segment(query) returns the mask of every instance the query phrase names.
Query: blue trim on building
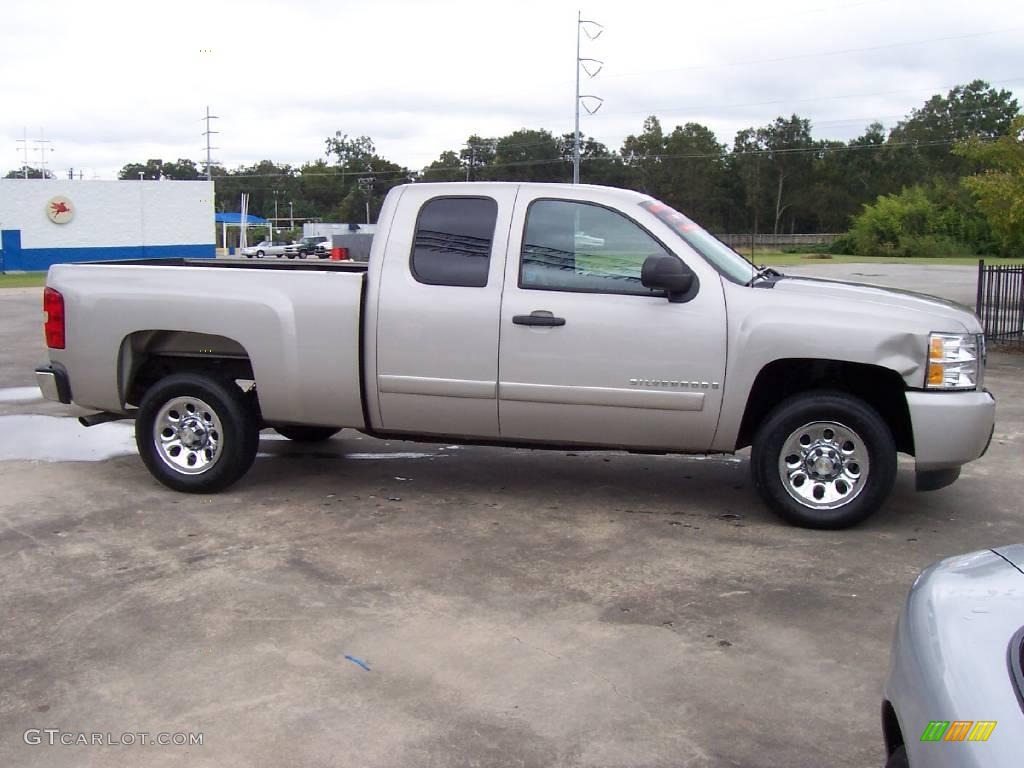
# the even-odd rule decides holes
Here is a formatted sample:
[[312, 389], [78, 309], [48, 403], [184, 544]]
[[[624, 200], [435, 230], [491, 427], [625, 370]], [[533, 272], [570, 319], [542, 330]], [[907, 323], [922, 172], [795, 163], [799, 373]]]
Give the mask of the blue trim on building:
[[[4, 230], [2, 265], [3, 271], [43, 271], [55, 264], [85, 261], [97, 261], [160, 258], [214, 258], [216, 254], [215, 244], [198, 244], [49, 248], [18, 248], [8, 236], [12, 233], [17, 233], [20, 246], [20, 232], [16, 230]], [[9, 239], [12, 247], [8, 249]]]

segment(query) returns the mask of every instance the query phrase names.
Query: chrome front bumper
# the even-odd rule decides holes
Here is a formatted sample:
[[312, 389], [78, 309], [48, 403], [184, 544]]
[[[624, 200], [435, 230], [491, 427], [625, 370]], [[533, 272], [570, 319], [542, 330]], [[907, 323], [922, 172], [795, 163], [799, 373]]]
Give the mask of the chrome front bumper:
[[912, 424], [917, 471], [954, 469], [981, 457], [987, 448], [993, 432], [995, 420], [995, 398], [986, 390], [965, 392], [907, 392], [906, 397]]

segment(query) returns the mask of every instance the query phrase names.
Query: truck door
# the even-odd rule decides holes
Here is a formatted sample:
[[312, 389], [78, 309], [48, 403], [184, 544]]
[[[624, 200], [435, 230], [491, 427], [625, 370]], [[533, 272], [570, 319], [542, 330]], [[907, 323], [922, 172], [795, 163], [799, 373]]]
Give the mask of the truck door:
[[391, 226], [382, 269], [377, 314], [376, 361], [381, 429], [390, 431], [472, 437], [498, 438], [497, 378], [498, 330], [505, 255], [517, 187], [513, 185], [476, 185], [456, 188], [457, 192], [439, 194], [438, 188], [410, 186], [403, 191], [400, 206], [416, 219], [414, 226]]
[[[499, 375], [499, 412], [502, 438], [563, 443], [613, 445], [631, 448], [705, 450], [710, 446], [717, 425], [724, 383], [727, 327], [721, 277], [692, 252], [674, 253], [635, 219], [614, 208], [579, 199], [552, 199], [522, 187], [511, 232], [501, 317]], [[640, 285], [641, 265], [649, 255], [681, 257], [699, 277], [695, 294], [682, 303], [673, 303]]]

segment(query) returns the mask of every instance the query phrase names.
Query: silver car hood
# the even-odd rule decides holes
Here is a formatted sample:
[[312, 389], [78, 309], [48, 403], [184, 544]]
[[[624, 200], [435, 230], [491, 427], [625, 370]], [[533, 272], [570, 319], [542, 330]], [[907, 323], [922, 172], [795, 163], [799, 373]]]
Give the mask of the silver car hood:
[[808, 295], [820, 299], [834, 298], [837, 302], [855, 301], [885, 309], [890, 313], [894, 310], [932, 317], [935, 331], [963, 331], [975, 333], [982, 332], [975, 314], [970, 309], [954, 302], [920, 293], [850, 282], [813, 278], [788, 276], [775, 282], [774, 290], [790, 294]]
[[1024, 576], [1024, 544], [1016, 544], [1003, 547], [993, 548], [994, 551], [1018, 569]]

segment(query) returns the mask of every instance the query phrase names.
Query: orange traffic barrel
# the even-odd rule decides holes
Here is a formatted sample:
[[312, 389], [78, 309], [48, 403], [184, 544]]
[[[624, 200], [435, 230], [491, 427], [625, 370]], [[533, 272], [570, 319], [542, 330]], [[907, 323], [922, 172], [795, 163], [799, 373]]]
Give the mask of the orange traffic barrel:
[[348, 253], [348, 249], [344, 247], [335, 247], [331, 249], [331, 260], [348, 260], [349, 256]]

